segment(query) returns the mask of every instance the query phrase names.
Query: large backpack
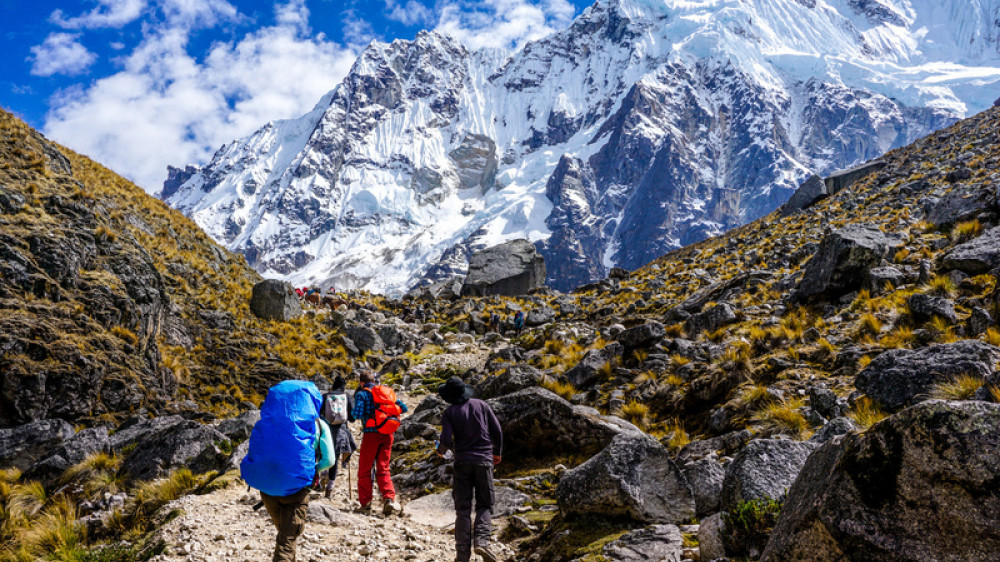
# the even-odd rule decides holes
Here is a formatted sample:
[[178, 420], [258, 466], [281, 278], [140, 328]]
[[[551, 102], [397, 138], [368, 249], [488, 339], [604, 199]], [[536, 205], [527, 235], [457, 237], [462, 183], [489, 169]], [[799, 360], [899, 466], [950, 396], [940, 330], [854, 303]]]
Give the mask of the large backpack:
[[330, 393], [325, 396], [323, 407], [323, 418], [332, 426], [338, 426], [348, 421], [348, 400], [346, 394], [338, 394]]
[[279, 383], [270, 388], [261, 409], [261, 418], [253, 428], [249, 441], [247, 454], [241, 463], [241, 477], [251, 486], [270, 496], [286, 496], [298, 492], [312, 483], [317, 469], [317, 447], [323, 440], [318, 438], [322, 433], [324, 423], [317, 423], [322, 405], [322, 397], [312, 382], [291, 380]]
[[368, 390], [372, 393], [375, 408], [373, 417], [366, 421], [366, 429], [374, 428], [379, 433], [389, 435], [393, 434], [398, 428], [400, 424], [400, 416], [402, 412], [400, 406], [396, 404], [397, 398], [394, 392], [390, 387], [383, 385], [377, 385]]

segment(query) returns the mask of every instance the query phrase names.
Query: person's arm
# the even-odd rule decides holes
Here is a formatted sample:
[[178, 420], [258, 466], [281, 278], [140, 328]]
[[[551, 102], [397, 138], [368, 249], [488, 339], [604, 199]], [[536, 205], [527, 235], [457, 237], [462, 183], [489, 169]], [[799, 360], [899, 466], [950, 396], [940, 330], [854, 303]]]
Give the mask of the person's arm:
[[438, 454], [443, 457], [445, 452], [453, 448], [453, 432], [450, 417], [446, 411], [442, 416], [442, 430], [437, 451]]
[[408, 412], [408, 408], [401, 400], [397, 400], [396, 403], [400, 407], [401, 411], [401, 413], [406, 413]]
[[351, 413], [355, 421], [362, 421], [367, 419], [368, 415], [368, 403], [371, 399], [371, 393], [363, 389], [359, 389], [355, 394], [354, 406]]
[[493, 459], [494, 465], [499, 464], [502, 456], [503, 444], [503, 432], [497, 417], [490, 407], [486, 406], [487, 415], [487, 419], [491, 442], [493, 449]]

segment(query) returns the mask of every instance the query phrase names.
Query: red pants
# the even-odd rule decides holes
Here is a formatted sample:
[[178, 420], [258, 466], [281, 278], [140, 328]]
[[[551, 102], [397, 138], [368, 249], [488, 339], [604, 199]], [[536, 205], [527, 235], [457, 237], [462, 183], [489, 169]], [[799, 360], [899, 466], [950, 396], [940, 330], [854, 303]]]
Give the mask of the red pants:
[[387, 500], [394, 500], [396, 495], [390, 474], [390, 459], [394, 436], [377, 433], [364, 433], [360, 450], [358, 476], [358, 495], [359, 501], [362, 506], [369, 504], [372, 500], [372, 467], [374, 463], [377, 484], [382, 497]]

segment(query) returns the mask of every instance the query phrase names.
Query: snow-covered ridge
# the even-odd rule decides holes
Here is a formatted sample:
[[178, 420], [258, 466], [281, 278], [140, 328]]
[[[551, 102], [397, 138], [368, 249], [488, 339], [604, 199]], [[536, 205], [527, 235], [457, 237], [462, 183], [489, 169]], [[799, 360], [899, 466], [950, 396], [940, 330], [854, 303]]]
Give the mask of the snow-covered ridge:
[[248, 137], [222, 147], [208, 165], [173, 174], [162, 195], [229, 248], [243, 253], [264, 275], [398, 294], [424, 276], [435, 278], [464, 271], [470, 250], [521, 236], [535, 241], [546, 255], [552, 284], [563, 289], [602, 276], [611, 265], [636, 267], [669, 250], [767, 214], [783, 202], [808, 173], [831, 171], [875, 156], [988, 106], [1000, 92], [1000, 0], [605, 0], [592, 5], [566, 29], [511, 53], [495, 50], [471, 51], [452, 38], [425, 31], [412, 41], [371, 44], [359, 58], [348, 77], [302, 118], [270, 123]]

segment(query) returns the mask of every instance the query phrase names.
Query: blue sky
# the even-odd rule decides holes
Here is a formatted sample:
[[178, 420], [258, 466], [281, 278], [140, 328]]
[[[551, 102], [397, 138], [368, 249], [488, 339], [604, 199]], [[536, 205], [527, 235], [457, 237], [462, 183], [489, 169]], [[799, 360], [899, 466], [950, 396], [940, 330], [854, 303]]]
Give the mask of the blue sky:
[[420, 29], [435, 29], [454, 35], [473, 48], [486, 46], [514, 48], [564, 27], [591, 2], [580, 0], [283, 0], [276, 2], [217, 0], [0, 0], [0, 104], [52, 138], [105, 164], [155, 193], [166, 176], [166, 166], [205, 162], [220, 145], [251, 132], [269, 120], [294, 117], [306, 112], [347, 73], [358, 53], [371, 40], [411, 39]]

